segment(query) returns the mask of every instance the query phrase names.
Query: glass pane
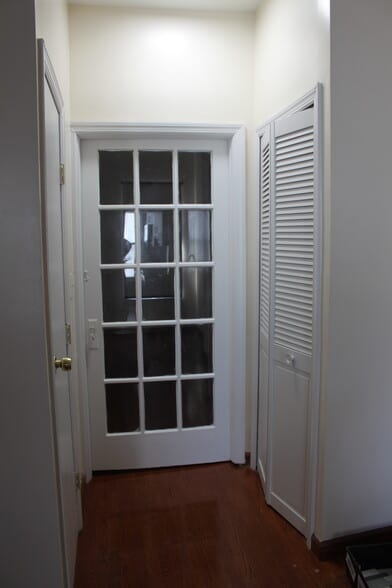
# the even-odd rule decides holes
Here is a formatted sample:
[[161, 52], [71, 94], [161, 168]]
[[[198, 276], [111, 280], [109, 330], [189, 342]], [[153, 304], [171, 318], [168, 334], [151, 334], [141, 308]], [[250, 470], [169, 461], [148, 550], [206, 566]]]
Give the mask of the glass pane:
[[151, 210], [153, 211], [140, 211], [141, 239], [141, 262], [168, 262], [173, 261], [173, 214], [172, 210], [166, 211]]
[[132, 321], [136, 321], [136, 304], [135, 281], [135, 271], [132, 267], [128, 269], [110, 270], [102, 270], [102, 288], [103, 310], [103, 318], [104, 322]]
[[128, 383], [120, 384], [109, 384], [105, 385], [106, 395], [107, 425], [108, 433], [130, 432], [139, 430], [139, 407], [138, 384]]
[[181, 268], [181, 316], [183, 319], [200, 318], [212, 318], [212, 268]]
[[133, 204], [133, 151], [99, 151], [99, 158], [100, 194], [100, 204]]
[[173, 428], [177, 428], [176, 401], [176, 382], [150, 382], [144, 384], [145, 408], [145, 425], [147, 430], [152, 430]]
[[208, 373], [213, 372], [212, 349], [212, 325], [182, 325], [181, 330], [182, 371], [183, 374], [196, 373]]
[[143, 313], [143, 320], [167, 320], [174, 319], [174, 270], [169, 268], [147, 268], [141, 270], [141, 276], [143, 304], [142, 303]]
[[206, 204], [211, 203], [211, 176], [210, 153], [202, 152], [198, 153], [186, 152], [180, 152], [178, 156], [179, 162], [179, 197], [180, 203], [191, 204]]
[[211, 215], [209, 210], [184, 210], [180, 212], [180, 231], [181, 253], [181, 261], [188, 262], [211, 261]]
[[172, 152], [165, 152], [143, 151], [139, 153], [140, 183], [140, 198], [141, 204], [169, 204], [173, 202], [172, 171]]
[[175, 373], [175, 328], [171, 326], [163, 326], [161, 327], [144, 327], [143, 332], [144, 376], [170, 375]]
[[105, 368], [106, 378], [137, 377], [138, 373], [137, 356], [137, 332], [136, 328], [128, 328], [122, 329], [104, 329]]
[[131, 211], [101, 211], [100, 215], [101, 223], [101, 263], [107, 264], [114, 263], [135, 263], [135, 213]]
[[213, 379], [207, 379], [205, 380], [192, 380], [182, 381], [182, 411], [183, 427], [190, 427], [205, 426], [213, 424]]

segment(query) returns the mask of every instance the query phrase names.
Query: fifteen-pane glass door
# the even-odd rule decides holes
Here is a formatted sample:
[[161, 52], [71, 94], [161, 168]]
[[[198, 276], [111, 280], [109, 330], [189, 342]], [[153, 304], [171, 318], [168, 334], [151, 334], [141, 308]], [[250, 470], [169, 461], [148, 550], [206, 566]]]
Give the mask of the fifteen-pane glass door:
[[93, 470], [162, 466], [223, 460], [229, 457], [229, 366], [230, 308], [228, 243], [227, 168], [227, 146], [224, 141], [84, 141], [82, 147], [82, 179], [86, 322], [90, 413]]

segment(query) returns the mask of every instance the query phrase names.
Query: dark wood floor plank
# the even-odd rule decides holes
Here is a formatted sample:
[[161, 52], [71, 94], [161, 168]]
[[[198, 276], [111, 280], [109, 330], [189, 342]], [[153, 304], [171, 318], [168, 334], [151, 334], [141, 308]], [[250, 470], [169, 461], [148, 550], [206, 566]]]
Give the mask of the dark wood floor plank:
[[257, 475], [250, 468], [225, 463], [209, 465], [96, 476], [85, 488], [83, 504], [84, 514], [84, 528], [79, 538], [75, 580], [75, 588], [325, 588], [344, 588], [350, 586], [345, 573], [343, 562], [320, 562], [307, 549], [303, 537], [290, 525], [266, 505]]

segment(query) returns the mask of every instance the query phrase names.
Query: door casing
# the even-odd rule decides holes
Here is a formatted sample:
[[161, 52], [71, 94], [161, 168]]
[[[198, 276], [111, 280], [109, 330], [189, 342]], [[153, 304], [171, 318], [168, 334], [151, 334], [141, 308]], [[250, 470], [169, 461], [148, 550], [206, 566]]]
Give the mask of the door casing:
[[[322, 341], [321, 337], [322, 321], [323, 265], [323, 212], [322, 207], [324, 186], [323, 167], [324, 152], [323, 147], [323, 86], [319, 82], [314, 88], [288, 107], [269, 119], [261, 126], [256, 129], [255, 162], [260, 161], [260, 140], [270, 123], [313, 106], [315, 111], [314, 148], [315, 175], [314, 180], [315, 192], [319, 195], [315, 200], [314, 223], [314, 232], [317, 237], [315, 241], [314, 258], [314, 301], [312, 374], [310, 410], [309, 459], [307, 515], [307, 528], [305, 534], [309, 548], [311, 543], [311, 538], [314, 531], [316, 514], [317, 484], [318, 461], [319, 456], [321, 364]], [[257, 458], [258, 416], [258, 373], [254, 373], [251, 377], [253, 382], [251, 404], [251, 467], [256, 470]], [[259, 205], [260, 167], [256, 164], [256, 171], [254, 188], [257, 201]], [[259, 357], [259, 331], [257, 327], [252, 347], [256, 350], [257, 357]], [[260, 235], [260, 212], [258, 208], [256, 234]], [[255, 312], [259, 322], [259, 297], [256, 295], [257, 305]], [[257, 277], [256, 283], [259, 284], [259, 265], [253, 269]], [[270, 499], [267, 485], [265, 489], [267, 504]], [[258, 372], [258, 360], [253, 368]]]
[[[237, 238], [231, 240], [229, 255], [234, 274], [238, 277], [233, 282], [232, 296], [234, 303], [231, 326], [233, 335], [230, 345], [232, 357], [230, 379], [230, 459], [235, 463], [245, 463], [246, 351], [246, 220], [246, 173], [245, 150], [245, 127], [241, 125], [165, 124], [93, 123], [74, 123], [71, 127], [72, 134], [73, 178], [73, 222], [74, 232], [75, 302], [78, 328], [76, 334], [78, 350], [86, 349], [86, 339], [83, 274], [81, 185], [81, 164], [80, 141], [86, 139], [132, 139], [136, 138], [175, 139], [224, 139], [228, 142], [229, 152], [229, 192], [230, 206], [228, 231], [235, 232]], [[81, 390], [81, 411], [84, 472], [88, 481], [92, 476], [86, 353], [80, 353], [78, 368], [79, 389]]]

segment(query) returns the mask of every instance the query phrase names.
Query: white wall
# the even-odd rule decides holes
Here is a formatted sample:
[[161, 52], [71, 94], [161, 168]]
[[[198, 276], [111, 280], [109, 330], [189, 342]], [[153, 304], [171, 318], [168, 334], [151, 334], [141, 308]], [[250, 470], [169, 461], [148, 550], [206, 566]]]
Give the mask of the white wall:
[[[389, 269], [392, 210], [389, 194], [392, 183], [390, 159], [392, 69], [390, 36], [392, 9], [389, 0], [332, 0], [332, 189], [330, 202], [329, 45], [328, 0], [264, 0], [255, 20], [249, 15], [146, 11], [72, 6], [70, 10], [71, 62], [71, 119], [81, 121], [140, 121], [244, 122], [250, 130], [309, 90], [318, 81], [325, 83], [326, 115], [325, 119], [324, 320], [322, 419], [319, 510], [316, 532], [319, 540], [392, 522], [392, 468], [386, 457], [392, 442], [389, 352], [392, 347], [392, 321], [389, 307], [392, 291], [392, 275]], [[1, 460], [5, 479], [12, 479], [12, 486], [3, 485], [2, 529], [15, 527], [15, 535], [9, 535], [0, 556], [17, 568], [11, 552], [16, 541], [26, 553], [25, 566], [17, 569], [18, 579], [41, 565], [42, 549], [27, 554], [27, 543], [44, 524], [48, 538], [57, 532], [52, 478], [43, 331], [37, 172], [35, 95], [33, 91], [32, 0], [8, 1], [3, 2], [2, 60], [15, 43], [15, 30], [20, 32], [13, 71], [31, 72], [17, 80], [5, 63], [2, 88], [8, 88], [10, 109], [3, 99], [3, 136], [1, 160], [1, 191], [14, 196], [3, 201], [1, 218], [14, 219], [21, 231], [9, 230], [10, 222], [0, 231], [1, 251], [8, 251], [4, 272], [10, 277], [2, 288], [2, 308], [8, 308], [2, 331], [10, 333], [5, 373], [2, 416], [6, 415], [2, 446], [13, 447], [13, 459]], [[37, 36], [43, 36], [56, 70], [67, 106], [69, 82], [67, 47], [68, 37], [65, 0], [37, 0]], [[248, 200], [248, 357], [249, 389], [255, 388], [258, 358], [254, 355], [257, 259], [256, 194], [251, 189]], [[26, 485], [35, 496], [38, 507], [33, 514], [24, 499]], [[49, 564], [54, 575], [58, 559], [57, 542], [52, 540]], [[53, 515], [42, 520], [39, 507], [44, 487], [47, 512]], [[19, 368], [20, 357], [30, 358], [23, 372]], [[29, 248], [25, 247], [21, 234], [29, 234]], [[25, 298], [26, 278], [29, 283], [29, 299]], [[19, 509], [24, 521], [12, 516]], [[22, 143], [15, 138], [24, 136], [31, 139]], [[10, 420], [8, 414], [18, 414], [20, 419]]]
[[[73, 217], [71, 192], [72, 176], [70, 129], [70, 55], [68, 5], [67, 0], [35, 0], [36, 8], [36, 37], [44, 39], [45, 45], [59, 84], [64, 103], [65, 135], [65, 147], [64, 160], [65, 168], [64, 229], [64, 249], [65, 265], [67, 269], [65, 277], [67, 322], [71, 324], [72, 333], [76, 333], [76, 316], [74, 288], [74, 245], [72, 221]], [[81, 429], [78, 365], [79, 352], [76, 346], [76, 336], [71, 337], [72, 342], [68, 350], [74, 361], [74, 368], [70, 374], [71, 388], [71, 399], [72, 425], [74, 441], [75, 467], [77, 471], [83, 472], [83, 439]]]
[[[238, 14], [162, 11], [76, 6], [70, 6], [71, 84], [71, 116], [73, 121], [131, 121], [242, 122], [248, 126], [248, 197], [247, 201], [248, 239], [247, 285], [248, 289], [247, 348], [248, 399], [257, 387], [257, 323], [254, 319], [257, 312], [258, 239], [257, 234], [257, 195], [254, 190], [254, 141], [253, 128], [312, 88], [318, 81], [329, 82], [329, 21], [326, 12], [327, 0], [265, 0], [256, 14]], [[247, 422], [247, 445], [249, 449], [249, 423], [251, 419], [251, 405], [248, 401]]]
[[[264, 0], [260, 5], [256, 17], [254, 73], [254, 93], [253, 124], [257, 128], [309, 91], [319, 82], [323, 83], [324, 95], [324, 169], [325, 173], [324, 188], [324, 274], [323, 295], [324, 301], [328, 301], [329, 251], [329, 225], [330, 113], [330, 39], [329, 0]], [[249, 388], [252, 394], [257, 387], [258, 356], [257, 351], [257, 323], [254, 319], [258, 305], [258, 285], [255, 277], [258, 273], [258, 196], [257, 189], [255, 185], [252, 194], [248, 201], [248, 312], [247, 330], [249, 339], [248, 362]], [[323, 311], [323, 349], [325, 351], [328, 321], [327, 303]], [[256, 172], [252, 168], [250, 178], [254, 177]], [[322, 370], [326, 362], [322, 361]]]
[[261, 125], [265, 120], [274, 115], [315, 86], [317, 82], [328, 82], [329, 64], [329, 0], [263, 0], [258, 10], [256, 21], [254, 114], [256, 125]]
[[9, 588], [24, 588], [31, 586], [50, 588], [62, 586], [60, 531], [52, 436], [44, 320], [38, 151], [37, 88], [34, 13], [34, 0], [3, 0], [0, 4], [0, 69], [2, 73], [0, 109], [1, 138], [0, 143], [0, 243], [2, 276], [0, 293], [2, 310], [0, 367], [1, 373], [0, 414], [0, 585]]
[[71, 77], [71, 112], [73, 121], [180, 122], [232, 122], [247, 123], [251, 120], [253, 59], [253, 15], [161, 11], [144, 11], [132, 9], [70, 6]]
[[66, 0], [35, 0], [36, 14], [36, 34], [37, 38], [43, 38], [51, 61], [57, 76], [64, 100], [67, 120], [69, 118], [70, 102], [69, 60], [69, 41], [68, 18], [68, 5]]
[[[72, 120], [80, 122], [166, 122], [243, 123], [247, 126], [250, 139], [248, 147], [253, 147], [252, 138], [254, 14], [245, 13], [226, 13], [138, 10], [134, 9], [70, 6], [71, 81], [71, 106]], [[252, 158], [249, 150], [248, 162]]]
[[331, 193], [331, 254], [329, 352], [325, 431], [325, 455], [322, 474], [323, 480], [322, 514], [318, 534], [320, 539], [392, 524], [392, 425], [391, 353], [392, 349], [392, 278], [391, 263], [392, 241], [392, 176], [391, 153], [392, 119], [392, 3], [388, 0], [332, 0], [331, 81], [332, 174]]

